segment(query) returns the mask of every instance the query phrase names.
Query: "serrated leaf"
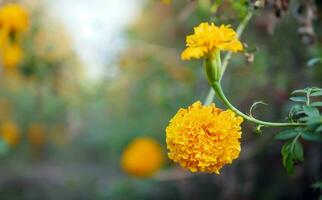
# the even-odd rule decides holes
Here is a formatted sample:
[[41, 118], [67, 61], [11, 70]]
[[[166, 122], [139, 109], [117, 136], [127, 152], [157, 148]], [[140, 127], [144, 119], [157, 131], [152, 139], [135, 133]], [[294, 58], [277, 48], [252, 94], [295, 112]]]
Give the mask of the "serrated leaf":
[[306, 89], [297, 89], [299, 90], [295, 90], [290, 94], [294, 95], [293, 94], [301, 93], [306, 94], [307, 93]]
[[303, 109], [304, 113], [310, 117], [316, 117], [320, 116], [319, 110], [317, 108], [310, 106], [303, 106]]
[[310, 96], [322, 96], [322, 91], [317, 91], [312, 93], [311, 92]]
[[322, 141], [322, 134], [318, 133], [310, 132], [303, 132], [301, 136], [303, 139], [310, 141]]
[[293, 150], [294, 159], [298, 160], [302, 162], [304, 161], [304, 157], [303, 148], [300, 142], [298, 141], [296, 141], [294, 145]]
[[311, 106], [316, 107], [322, 107], [322, 102], [314, 102], [310, 104]]
[[286, 140], [290, 139], [294, 137], [299, 133], [297, 132], [293, 129], [289, 129], [291, 130], [285, 130], [280, 132], [276, 134], [274, 138], [278, 140]]
[[306, 102], [307, 100], [307, 98], [305, 97], [298, 96], [296, 97], [291, 97], [290, 100], [296, 102]]

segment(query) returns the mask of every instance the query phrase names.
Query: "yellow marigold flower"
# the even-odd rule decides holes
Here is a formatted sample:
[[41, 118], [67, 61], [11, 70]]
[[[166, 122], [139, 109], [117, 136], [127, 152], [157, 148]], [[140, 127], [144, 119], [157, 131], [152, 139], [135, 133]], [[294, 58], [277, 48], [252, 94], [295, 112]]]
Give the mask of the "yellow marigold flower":
[[28, 13], [25, 8], [24, 8], [18, 4], [10, 4], [3, 6], [0, 10], [0, 27], [3, 29], [8, 29], [8, 31], [19, 32], [23, 32], [27, 30], [29, 25], [29, 20]]
[[44, 144], [45, 142], [45, 130], [41, 123], [33, 123], [29, 126], [28, 131], [28, 138], [31, 145], [36, 146], [40, 146]]
[[163, 154], [162, 149], [159, 143], [153, 139], [144, 137], [138, 138], [128, 145], [128, 146], [124, 151], [121, 160], [121, 166], [125, 172], [131, 175], [139, 177], [144, 177], [152, 175], [160, 169], [162, 165], [163, 161]]
[[224, 25], [218, 26], [214, 25], [214, 23], [208, 24], [210, 23], [201, 23], [200, 25], [194, 28], [194, 34], [187, 36], [186, 41], [187, 48], [182, 52], [181, 57], [184, 60], [188, 60], [192, 58], [200, 59], [199, 58], [210, 56], [209, 55], [213, 52], [217, 50], [230, 51], [235, 52], [243, 50], [243, 47], [241, 43], [238, 39], [236, 32], [228, 25]]
[[174, 117], [170, 121], [170, 123], [166, 129], [166, 138], [167, 148], [169, 151], [168, 155], [170, 159], [193, 172], [199, 171], [219, 174], [219, 171], [224, 165], [232, 163], [234, 159], [238, 158], [241, 149], [240, 147], [241, 129], [240, 125], [243, 121], [243, 117], [237, 117], [233, 111], [229, 110], [224, 111], [218, 108], [213, 104], [204, 107], [198, 100], [187, 109], [180, 109]]
[[8, 69], [12, 69], [19, 65], [22, 60], [23, 56], [23, 51], [21, 47], [19, 45], [15, 44], [11, 44], [3, 48], [1, 53], [2, 53], [1, 57], [2, 61], [4, 67]]
[[17, 126], [14, 122], [8, 121], [6, 122], [4, 122], [1, 127], [1, 137], [5, 142], [11, 146], [15, 146], [19, 142], [20, 138], [20, 135], [19, 130]]

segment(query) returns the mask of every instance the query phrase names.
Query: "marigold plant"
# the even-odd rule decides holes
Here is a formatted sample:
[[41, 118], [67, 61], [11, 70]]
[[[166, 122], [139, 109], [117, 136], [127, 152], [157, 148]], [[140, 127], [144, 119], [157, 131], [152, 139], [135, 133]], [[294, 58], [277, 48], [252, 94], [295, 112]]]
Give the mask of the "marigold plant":
[[[257, 124], [256, 132], [261, 132], [263, 127], [288, 127], [288, 129], [281, 132], [276, 135], [276, 139], [287, 140], [281, 151], [283, 158], [283, 164], [291, 175], [294, 171], [294, 163], [304, 161], [304, 153], [302, 145], [299, 139], [318, 141], [321, 140], [322, 120], [322, 115], [318, 107], [322, 107], [322, 102], [314, 100], [314, 97], [318, 97], [322, 96], [322, 89], [315, 87], [295, 90], [292, 94], [297, 96], [289, 98], [297, 104], [291, 108], [287, 122], [275, 122], [265, 121], [254, 118], [251, 114], [247, 115], [239, 110], [227, 99], [222, 88], [221, 81], [232, 52], [236, 52], [244, 49], [238, 38], [242, 31], [245, 27], [253, 13], [249, 12], [238, 27], [237, 33], [227, 25], [216, 26], [212, 23], [202, 23], [194, 29], [194, 34], [187, 36], [186, 42], [188, 47], [183, 52], [181, 56], [183, 60], [194, 58], [204, 58], [205, 69], [208, 81], [211, 87], [204, 106], [199, 102], [195, 103], [187, 109], [180, 109], [170, 122], [166, 130], [168, 154], [169, 158], [194, 172], [198, 171], [213, 172], [219, 174], [219, 170], [226, 164], [228, 164], [238, 157], [240, 150], [240, 146], [239, 139], [241, 135], [240, 123], [244, 120]], [[225, 111], [216, 108], [214, 104], [210, 104], [214, 99], [215, 94], [229, 110]], [[221, 51], [231, 51], [226, 54], [223, 64], [221, 60]], [[250, 110], [257, 104], [258, 102], [253, 104]]]
[[129, 174], [134, 176], [141, 177], [151, 176], [152, 175], [159, 170], [162, 165], [163, 161], [163, 154], [162, 149], [159, 143], [153, 139], [144, 137], [136, 139], [127, 146], [123, 153], [121, 160], [121, 165], [124, 171]]
[[232, 163], [234, 159], [238, 158], [241, 149], [240, 147], [241, 129], [240, 125], [244, 119], [240, 117], [236, 117], [235, 113], [230, 110], [224, 111], [218, 108], [213, 104], [206, 106], [202, 105], [200, 101], [196, 102], [186, 109], [180, 109], [174, 117], [170, 120], [170, 124], [166, 129], [166, 141], [169, 152], [168, 154], [169, 158], [178, 163], [183, 167], [190, 169], [193, 172], [199, 171], [219, 174], [219, 171], [224, 165]]

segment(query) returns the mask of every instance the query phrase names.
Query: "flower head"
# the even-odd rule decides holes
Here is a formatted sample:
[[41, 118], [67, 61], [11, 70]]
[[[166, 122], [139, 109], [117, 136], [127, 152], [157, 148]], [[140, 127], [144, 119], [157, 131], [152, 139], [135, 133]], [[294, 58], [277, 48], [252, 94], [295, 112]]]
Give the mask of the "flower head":
[[235, 52], [240, 51], [244, 48], [241, 43], [238, 39], [236, 32], [228, 25], [215, 26], [212, 22], [211, 24], [207, 23], [201, 23], [200, 25], [194, 28], [194, 34], [187, 36], [186, 41], [187, 48], [182, 52], [181, 57], [184, 60], [188, 60], [192, 58], [196, 58], [197, 59], [208, 56], [212, 53], [217, 50], [230, 51]]
[[236, 117], [234, 112], [230, 110], [223, 111], [212, 104], [208, 106], [204, 106], [198, 101], [193, 104], [187, 109], [180, 109], [174, 117], [170, 121], [170, 123], [166, 129], [166, 141], [169, 152], [168, 154], [169, 158], [178, 163], [183, 167], [190, 169], [193, 172], [199, 171], [219, 174], [219, 170], [225, 165], [230, 163], [239, 156], [240, 150], [241, 127], [240, 126], [244, 118]]
[[29, 23], [29, 19], [27, 11], [21, 6], [17, 4], [9, 4], [5, 6], [3, 6], [0, 10], [0, 27], [3, 29], [8, 29], [8, 31], [17, 32], [23, 32], [27, 30], [28, 28]]
[[149, 176], [159, 170], [163, 162], [163, 156], [162, 149], [159, 143], [151, 138], [147, 138], [143, 137], [144, 138], [138, 138], [128, 145], [128, 146], [124, 151], [121, 160], [121, 165], [124, 171], [131, 175], [141, 177]]
[[19, 141], [20, 137], [20, 135], [19, 130], [17, 126], [14, 122], [8, 121], [6, 122], [4, 122], [1, 127], [1, 137], [8, 145], [13, 146], [17, 145]]

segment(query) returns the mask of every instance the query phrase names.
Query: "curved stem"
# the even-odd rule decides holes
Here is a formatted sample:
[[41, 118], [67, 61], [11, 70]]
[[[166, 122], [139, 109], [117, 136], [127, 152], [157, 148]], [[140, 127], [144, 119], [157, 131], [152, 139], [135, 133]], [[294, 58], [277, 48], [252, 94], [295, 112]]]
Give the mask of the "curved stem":
[[305, 124], [299, 123], [278, 123], [262, 121], [247, 115], [243, 113], [233, 106], [226, 97], [223, 92], [220, 84], [217, 80], [216, 82], [211, 82], [211, 84], [217, 95], [222, 101], [226, 106], [238, 115], [249, 121], [260, 125], [268, 126], [281, 127], [298, 126], [302, 126]]

